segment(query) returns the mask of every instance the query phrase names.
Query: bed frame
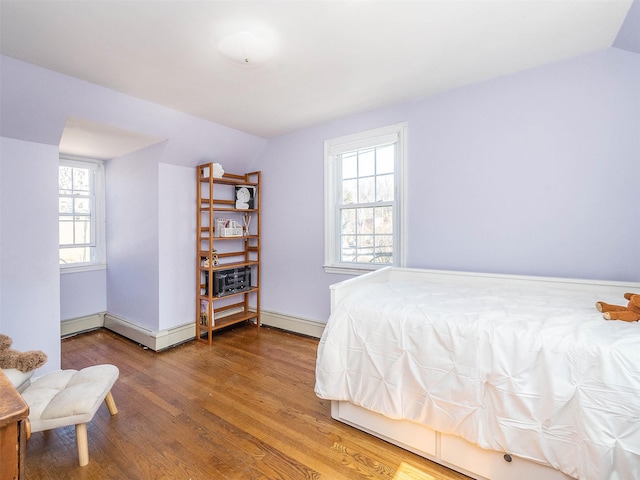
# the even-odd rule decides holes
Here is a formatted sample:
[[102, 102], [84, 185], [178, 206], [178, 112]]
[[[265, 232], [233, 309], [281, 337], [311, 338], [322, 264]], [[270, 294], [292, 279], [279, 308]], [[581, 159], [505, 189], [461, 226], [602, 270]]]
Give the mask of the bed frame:
[[[455, 435], [444, 434], [410, 421], [392, 419], [344, 401], [332, 401], [331, 412], [333, 418], [478, 480], [572, 480], [572, 478], [550, 466], [541, 464], [503, 452], [485, 450]], [[450, 282], [459, 280], [463, 283], [473, 277], [474, 282], [517, 284], [529, 288], [543, 287], [547, 289], [594, 291], [594, 298], [617, 303], [625, 302], [622, 296], [627, 291], [640, 291], [640, 283], [630, 283], [527, 276], [501, 275], [387, 267], [376, 271], [335, 284], [330, 287], [332, 312], [343, 298], [365, 283], [378, 283], [398, 280], [445, 279]]]

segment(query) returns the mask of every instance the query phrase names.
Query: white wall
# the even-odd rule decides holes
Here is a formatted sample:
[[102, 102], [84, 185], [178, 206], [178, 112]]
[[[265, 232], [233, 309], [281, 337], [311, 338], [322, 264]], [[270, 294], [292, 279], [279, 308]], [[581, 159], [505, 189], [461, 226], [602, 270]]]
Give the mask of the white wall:
[[58, 151], [56, 147], [0, 137], [0, 219], [2, 224], [0, 231], [0, 331], [12, 337], [14, 341], [13, 348], [20, 350], [42, 350], [49, 356], [48, 362], [40, 369], [40, 373], [60, 369], [60, 286], [58, 268], [58, 237], [57, 204]]

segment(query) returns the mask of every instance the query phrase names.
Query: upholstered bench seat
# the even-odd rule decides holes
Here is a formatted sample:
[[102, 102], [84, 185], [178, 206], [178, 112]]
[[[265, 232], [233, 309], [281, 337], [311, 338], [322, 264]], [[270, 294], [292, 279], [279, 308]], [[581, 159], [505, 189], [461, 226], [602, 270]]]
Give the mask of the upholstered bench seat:
[[25, 390], [30, 384], [30, 380], [34, 373], [34, 371], [25, 372], [15, 369], [2, 369], [3, 372], [19, 393]]
[[78, 450], [79, 463], [82, 467], [89, 462], [86, 425], [92, 418], [104, 400], [112, 416], [118, 412], [110, 390], [120, 374], [117, 367], [113, 365], [98, 365], [79, 370], [64, 370], [47, 374], [33, 381], [21, 394], [28, 405], [30, 410], [29, 417], [31, 433], [73, 425], [76, 425], [76, 438]]

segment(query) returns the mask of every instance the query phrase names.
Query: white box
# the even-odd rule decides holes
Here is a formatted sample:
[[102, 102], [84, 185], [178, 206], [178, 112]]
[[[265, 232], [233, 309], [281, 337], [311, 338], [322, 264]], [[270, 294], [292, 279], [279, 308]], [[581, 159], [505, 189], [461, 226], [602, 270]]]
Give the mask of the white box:
[[224, 228], [220, 229], [220, 237], [230, 237], [243, 236], [243, 228], [241, 227], [238, 227], [234, 228]]

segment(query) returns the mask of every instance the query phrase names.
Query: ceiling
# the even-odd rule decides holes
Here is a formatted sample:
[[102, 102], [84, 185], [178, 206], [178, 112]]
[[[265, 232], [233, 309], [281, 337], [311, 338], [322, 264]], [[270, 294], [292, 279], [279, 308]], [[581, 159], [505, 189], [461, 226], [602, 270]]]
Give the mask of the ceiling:
[[[241, 1], [152, 1], [0, 0], [0, 53], [267, 139], [333, 119], [423, 97], [461, 86], [611, 47], [630, 7], [631, 0], [387, 1]], [[223, 36], [245, 30], [270, 42], [275, 55], [265, 64], [238, 64], [222, 56], [216, 46]], [[82, 129], [82, 119], [71, 119], [77, 131]], [[97, 125], [87, 125], [94, 135]], [[153, 143], [162, 139], [142, 139]]]
[[166, 140], [162, 137], [152, 136], [99, 123], [76, 117], [70, 116], [66, 121], [59, 145], [59, 152], [64, 155], [100, 159], [104, 160], [119, 157]]

